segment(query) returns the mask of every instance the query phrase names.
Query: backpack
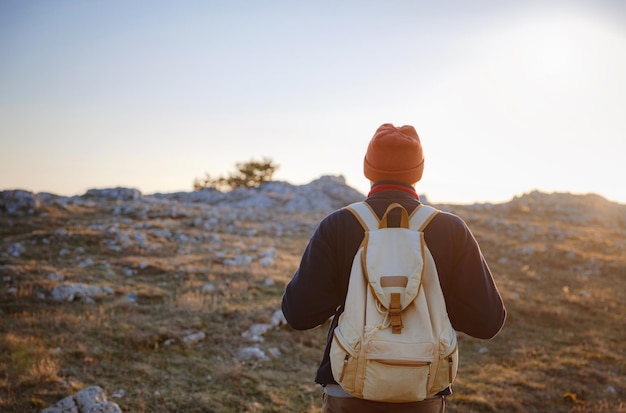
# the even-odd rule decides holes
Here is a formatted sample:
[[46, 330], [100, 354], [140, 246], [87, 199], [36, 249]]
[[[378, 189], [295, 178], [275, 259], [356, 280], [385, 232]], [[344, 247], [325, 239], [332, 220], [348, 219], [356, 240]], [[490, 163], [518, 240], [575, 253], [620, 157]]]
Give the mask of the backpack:
[[[331, 343], [330, 358], [333, 377], [347, 393], [354, 397], [376, 401], [395, 402], [409, 402], [422, 400], [435, 395], [452, 384], [458, 369], [457, 335], [449, 320], [434, 261], [425, 243], [423, 230], [439, 210], [422, 204], [409, 216], [405, 208], [397, 203], [391, 203], [380, 221], [367, 202], [357, 202], [346, 207], [355, 215], [365, 230], [365, 235], [353, 261], [343, 313], [339, 317]], [[387, 216], [393, 209], [401, 209], [401, 227], [387, 227]]]

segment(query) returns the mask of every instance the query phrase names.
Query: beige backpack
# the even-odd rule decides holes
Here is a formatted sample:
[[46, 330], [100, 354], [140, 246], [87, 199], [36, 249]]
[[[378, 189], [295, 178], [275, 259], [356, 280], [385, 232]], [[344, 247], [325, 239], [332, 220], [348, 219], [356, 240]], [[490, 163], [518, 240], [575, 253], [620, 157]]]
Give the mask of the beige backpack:
[[[346, 392], [355, 397], [384, 402], [405, 402], [418, 401], [435, 395], [450, 385], [456, 376], [458, 365], [457, 336], [449, 320], [435, 264], [424, 240], [423, 230], [439, 210], [421, 204], [409, 217], [404, 207], [397, 203], [391, 204], [380, 221], [367, 202], [359, 202], [348, 206], [365, 229], [365, 237], [353, 261], [344, 311], [340, 316], [331, 344], [330, 357], [333, 376]], [[388, 212], [399, 208], [402, 214], [400, 227], [387, 227]]]

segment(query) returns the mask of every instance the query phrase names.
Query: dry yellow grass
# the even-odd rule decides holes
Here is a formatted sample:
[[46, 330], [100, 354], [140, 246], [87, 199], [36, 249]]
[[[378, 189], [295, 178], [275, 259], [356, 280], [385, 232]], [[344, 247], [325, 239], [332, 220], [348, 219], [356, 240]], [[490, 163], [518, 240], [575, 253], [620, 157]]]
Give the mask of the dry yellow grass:
[[[201, 239], [197, 242], [175, 241], [150, 233], [146, 242], [159, 245], [158, 249], [140, 248], [135, 244], [118, 251], [107, 248], [107, 233], [97, 226], [111, 224], [111, 207], [72, 206], [64, 208], [46, 207], [46, 215], [0, 215], [0, 253], [18, 241], [26, 247], [20, 256], [0, 255], [0, 410], [4, 412], [37, 412], [88, 385], [100, 385], [125, 412], [320, 412], [321, 390], [312, 382], [325, 338], [327, 325], [307, 332], [295, 332], [284, 326], [267, 332], [262, 343], [247, 342], [241, 334], [256, 323], [267, 323], [280, 305], [281, 292], [298, 264], [300, 255], [319, 216], [308, 217], [309, 224], [282, 236], [264, 232], [265, 222], [241, 222], [242, 234], [236, 236], [218, 226], [214, 233], [220, 237], [219, 242], [194, 225], [194, 216], [157, 221], [131, 215], [116, 221], [117, 228], [133, 233], [144, 225]], [[462, 216], [472, 228], [493, 271], [509, 312], [508, 324], [496, 339], [486, 342], [460, 335], [461, 368], [448, 404], [450, 412], [626, 412], [626, 333], [623, 328], [626, 309], [626, 215], [624, 207], [595, 198], [534, 194], [506, 204], [489, 207], [441, 206]], [[92, 303], [52, 301], [49, 290], [60, 283], [47, 277], [51, 272], [63, 275], [64, 281], [112, 286], [114, 294]], [[261, 266], [258, 260], [244, 265], [226, 265], [226, 261], [240, 254], [251, 254], [273, 247], [277, 255], [272, 266]], [[237, 350], [257, 344], [264, 352], [277, 351], [266, 361], [239, 361]], [[138, 293], [137, 306], [110, 305], [128, 293]], [[205, 339], [188, 346], [183, 339], [196, 332], [205, 332]], [[303, 220], [298, 216], [275, 217], [276, 221]], [[91, 258], [94, 265], [78, 266], [84, 258]]]

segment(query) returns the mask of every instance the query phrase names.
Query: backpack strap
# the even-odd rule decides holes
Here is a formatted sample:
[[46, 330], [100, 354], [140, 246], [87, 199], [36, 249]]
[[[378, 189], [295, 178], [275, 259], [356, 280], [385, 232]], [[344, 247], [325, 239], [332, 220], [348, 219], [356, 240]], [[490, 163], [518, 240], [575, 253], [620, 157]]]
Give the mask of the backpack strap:
[[[364, 229], [369, 230], [374, 230], [379, 228], [380, 224], [380, 220], [370, 206], [366, 202], [362, 201], [363, 202], [356, 202], [345, 207], [353, 213]], [[409, 228], [418, 231], [422, 231], [439, 211], [435, 208], [421, 203], [411, 214], [409, 217]]]
[[365, 230], [374, 230], [379, 228], [380, 221], [378, 217], [367, 203], [363, 201], [364, 202], [356, 202], [345, 207], [347, 209], [354, 214], [357, 219]]
[[423, 231], [425, 227], [426, 227], [439, 211], [435, 208], [424, 204], [420, 204], [411, 214], [409, 224], [409, 228], [418, 231]]
[[387, 208], [383, 216], [380, 221], [379, 227], [380, 229], [384, 228], [388, 228], [388, 216], [390, 212], [394, 209], [400, 209], [401, 213], [401, 217], [400, 228], [409, 229], [409, 221], [408, 214], [405, 208], [401, 204], [397, 203], [391, 203]]

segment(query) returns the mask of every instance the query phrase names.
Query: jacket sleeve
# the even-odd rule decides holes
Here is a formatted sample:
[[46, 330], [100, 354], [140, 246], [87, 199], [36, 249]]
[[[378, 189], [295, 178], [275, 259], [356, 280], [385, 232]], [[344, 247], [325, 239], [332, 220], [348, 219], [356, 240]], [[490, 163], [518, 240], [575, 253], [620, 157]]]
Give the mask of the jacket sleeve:
[[[436, 248], [431, 249], [437, 266], [442, 288], [445, 298], [449, 317], [454, 328], [476, 338], [487, 339], [493, 338], [503, 327], [506, 317], [506, 311], [500, 294], [497, 288], [491, 272], [475, 238], [463, 220], [451, 214], [442, 214], [431, 223], [434, 233], [439, 234], [433, 242], [441, 244]], [[449, 234], [441, 238], [440, 234]], [[448, 246], [442, 248], [442, 243]], [[435, 256], [435, 250], [440, 256]], [[427, 246], [429, 241], [427, 237]]]
[[333, 315], [341, 304], [343, 297], [339, 297], [343, 289], [337, 285], [340, 278], [336, 252], [328, 242], [333, 238], [327, 234], [330, 230], [328, 220], [324, 220], [319, 225], [309, 242], [302, 256], [300, 264], [291, 281], [287, 285], [282, 300], [282, 310], [288, 323], [295, 329], [302, 330], [313, 328], [323, 323]]

